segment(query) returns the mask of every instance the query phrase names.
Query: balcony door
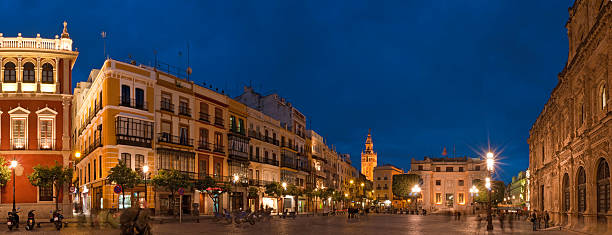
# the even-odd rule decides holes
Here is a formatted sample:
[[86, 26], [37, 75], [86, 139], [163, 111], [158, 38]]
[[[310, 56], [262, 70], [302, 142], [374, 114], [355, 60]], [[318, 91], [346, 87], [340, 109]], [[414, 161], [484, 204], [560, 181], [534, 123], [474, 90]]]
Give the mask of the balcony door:
[[136, 88], [135, 91], [135, 104], [136, 108], [140, 109], [144, 109], [144, 90], [140, 88]]

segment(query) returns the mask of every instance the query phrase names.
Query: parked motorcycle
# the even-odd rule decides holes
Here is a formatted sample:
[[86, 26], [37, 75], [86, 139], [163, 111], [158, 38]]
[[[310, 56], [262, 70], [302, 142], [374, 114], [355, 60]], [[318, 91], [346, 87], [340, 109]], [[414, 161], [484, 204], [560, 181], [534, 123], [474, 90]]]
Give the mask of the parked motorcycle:
[[57, 230], [60, 230], [62, 227], [62, 221], [64, 217], [63, 216], [60, 212], [62, 210], [56, 210], [52, 212], [52, 217], [50, 220], [51, 223], [55, 223], [54, 224]]
[[19, 218], [18, 213], [20, 213], [16, 210], [14, 209], [10, 212], [8, 212], [7, 220], [7, 224], [10, 231], [11, 229], [12, 231], [13, 227], [18, 228], [19, 226]]
[[228, 212], [225, 208], [223, 213], [216, 212], [215, 214], [214, 221], [217, 222], [221, 220], [225, 220], [228, 224], [232, 222], [232, 218], [229, 212]]
[[35, 218], [34, 211], [36, 210], [30, 210], [28, 213], [28, 217], [25, 229], [28, 230], [33, 230], [35, 226]]

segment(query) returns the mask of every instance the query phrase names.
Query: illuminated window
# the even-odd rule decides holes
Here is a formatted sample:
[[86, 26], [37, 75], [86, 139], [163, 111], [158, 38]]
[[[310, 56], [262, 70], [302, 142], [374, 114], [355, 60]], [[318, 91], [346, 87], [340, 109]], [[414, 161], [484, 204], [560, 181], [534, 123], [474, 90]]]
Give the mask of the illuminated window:
[[53, 119], [49, 119], [45, 118], [46, 119], [40, 119], [39, 123], [40, 133], [40, 137], [39, 144], [41, 149], [52, 149], [53, 143]]
[[16, 73], [15, 64], [11, 62], [9, 62], [5, 64], [4, 69], [4, 82], [15, 83], [16, 81]]
[[458, 203], [461, 204], [465, 204], [464, 194], [462, 193], [458, 193]]
[[25, 149], [26, 147], [26, 118], [12, 118], [12, 125], [11, 123], [12, 131], [12, 145], [13, 149]]
[[47, 63], [45, 63], [42, 67], [42, 75], [41, 82], [44, 83], [49, 84], [53, 83], [53, 67], [51, 64]]
[[441, 193], [436, 193], [435, 196], [435, 200], [436, 204], [441, 204], [442, 202], [442, 198]]
[[30, 62], [28, 62], [24, 64], [23, 69], [23, 82], [26, 83], [34, 83], [35, 81], [35, 77], [34, 64]]
[[606, 84], [602, 85], [600, 89], [601, 104], [601, 108], [603, 111], [606, 107], [607, 103], [607, 95]]
[[127, 153], [122, 153], [121, 156], [121, 161], [125, 163], [127, 167], [130, 167], [131, 169], [131, 154]]

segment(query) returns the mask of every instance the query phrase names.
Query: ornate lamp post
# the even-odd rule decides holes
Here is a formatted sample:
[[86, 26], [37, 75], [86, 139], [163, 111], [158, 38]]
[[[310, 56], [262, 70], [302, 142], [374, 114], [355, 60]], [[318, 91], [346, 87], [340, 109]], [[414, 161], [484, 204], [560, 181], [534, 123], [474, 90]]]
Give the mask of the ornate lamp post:
[[416, 214], [418, 214], [418, 198], [421, 191], [421, 189], [418, 184], [415, 184], [411, 190], [412, 194], [413, 192], [415, 202], [415, 206]]
[[12, 209], [14, 213], [16, 211], [15, 198], [15, 187], [16, 183], [15, 178], [15, 168], [17, 167], [18, 163], [16, 160], [12, 160], [9, 167], [10, 168], [12, 169], [13, 179], [13, 207]]
[[472, 204], [473, 214], [475, 214], [474, 205], [475, 201], [474, 199], [474, 195], [475, 193], [477, 197], [478, 195], [479, 190], [478, 189], [474, 184], [469, 190], [470, 193], [472, 198]]
[[142, 169], [144, 176], [144, 181], [145, 193], [145, 197], [144, 204], [145, 208], [148, 208], [148, 200], [147, 183], [147, 174], [149, 170], [149, 168], [146, 164]]
[[492, 216], [491, 207], [492, 207], [491, 202], [491, 176], [494, 169], [494, 155], [491, 151], [486, 154], [486, 160], [488, 176], [486, 179], [486, 183], [485, 185], [488, 190], [488, 201], [487, 222], [487, 230], [493, 230], [492, 220]]

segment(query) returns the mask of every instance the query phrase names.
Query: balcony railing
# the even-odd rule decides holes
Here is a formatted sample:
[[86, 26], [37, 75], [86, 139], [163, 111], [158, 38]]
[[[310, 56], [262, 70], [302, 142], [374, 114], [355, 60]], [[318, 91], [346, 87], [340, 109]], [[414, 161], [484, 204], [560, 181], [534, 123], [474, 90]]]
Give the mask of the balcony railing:
[[262, 162], [262, 163], [271, 164], [269, 165], [279, 166], [279, 161], [275, 159], [264, 158]]
[[229, 159], [232, 159], [242, 161], [248, 161], [248, 153], [233, 149], [229, 149], [228, 151]]
[[25, 137], [21, 138], [12, 138], [10, 139], [11, 143], [11, 146], [13, 150], [23, 150], [27, 149], [26, 142], [26, 141]]
[[86, 147], [82, 150], [82, 156], [86, 156], [90, 154], [92, 152], [99, 147], [102, 147], [102, 142], [100, 138], [95, 138], [93, 142], [88, 146], [84, 146]]
[[131, 99], [128, 97], [120, 97], [120, 100], [119, 105], [121, 106], [133, 108], [141, 110], [148, 110], [146, 102], [143, 100], [135, 99]]
[[39, 149], [42, 150], [53, 150], [54, 146], [54, 139], [52, 138], [40, 138], [39, 141]]
[[133, 136], [129, 135], [121, 134], [116, 134], [116, 138], [117, 144], [134, 146], [145, 147], [149, 147], [149, 149], [152, 145], [152, 138], [150, 137]]
[[224, 126], [224, 122], [223, 118], [219, 117], [215, 117], [215, 119], [214, 124], [218, 126], [222, 127]]
[[204, 140], [199, 140], [198, 143], [198, 149], [201, 150], [211, 151], [211, 144], [207, 142]]
[[191, 117], [191, 109], [185, 105], [179, 105], [179, 115], [181, 115]]
[[193, 145], [193, 139], [185, 137], [175, 136], [168, 133], [163, 133], [163, 132], [158, 134], [158, 142], [163, 143], [167, 143], [186, 146], [192, 147]]
[[209, 116], [207, 113], [200, 112], [199, 115], [199, 120], [205, 122], [210, 123]]
[[91, 112], [89, 114], [83, 121], [82, 125], [79, 129], [78, 133], [79, 133], [80, 136], [85, 129], [91, 122], [93, 119], [102, 108], [102, 107], [100, 104], [96, 103], [94, 107], [94, 110]]
[[174, 104], [171, 103], [171, 101], [162, 99], [160, 103], [160, 110], [171, 112], [174, 112]]
[[213, 150], [215, 152], [222, 153], [226, 152], [224, 151], [224, 147], [223, 145], [215, 144]]

